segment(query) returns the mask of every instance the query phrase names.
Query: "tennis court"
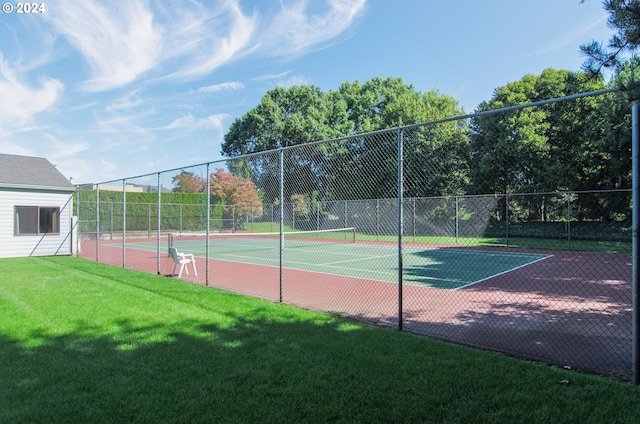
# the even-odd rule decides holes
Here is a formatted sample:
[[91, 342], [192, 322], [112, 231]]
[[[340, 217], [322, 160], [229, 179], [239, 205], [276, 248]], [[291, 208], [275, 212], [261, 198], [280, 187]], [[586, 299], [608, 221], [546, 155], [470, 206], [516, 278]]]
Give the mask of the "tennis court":
[[[398, 282], [398, 246], [393, 243], [377, 243], [357, 241], [355, 231], [350, 228], [330, 231], [316, 231], [284, 233], [282, 259], [287, 269], [394, 283]], [[460, 289], [546, 259], [548, 255], [526, 253], [460, 249], [449, 247], [404, 247], [402, 257], [403, 283], [420, 286], [451, 290]], [[209, 247], [209, 258], [225, 261], [272, 267], [278, 267], [281, 261], [279, 233], [229, 234], [210, 234]], [[203, 234], [170, 234], [168, 240], [161, 242], [161, 249], [166, 252], [169, 246], [175, 246], [180, 252], [191, 253], [199, 257], [206, 257], [207, 244]], [[127, 248], [156, 251], [157, 242], [136, 242], [128, 241]]]

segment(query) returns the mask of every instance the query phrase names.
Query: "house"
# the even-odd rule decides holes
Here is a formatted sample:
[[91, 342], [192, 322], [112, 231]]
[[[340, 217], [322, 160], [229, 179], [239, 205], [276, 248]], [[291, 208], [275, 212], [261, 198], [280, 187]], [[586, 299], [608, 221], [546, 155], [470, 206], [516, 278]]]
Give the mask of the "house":
[[64, 176], [45, 158], [0, 154], [0, 258], [12, 257], [35, 256], [68, 255], [72, 253], [72, 226], [74, 185]]

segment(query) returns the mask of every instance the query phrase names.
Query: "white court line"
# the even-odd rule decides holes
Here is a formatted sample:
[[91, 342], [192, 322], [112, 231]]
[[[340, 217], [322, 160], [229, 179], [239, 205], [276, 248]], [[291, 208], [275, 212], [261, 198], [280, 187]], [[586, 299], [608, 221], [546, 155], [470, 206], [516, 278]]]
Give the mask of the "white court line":
[[[358, 261], [365, 260], [370, 260], [386, 258], [392, 257], [396, 257], [398, 255], [392, 255], [370, 256], [365, 256], [363, 255], [359, 258], [346, 260], [342, 261], [326, 262], [317, 264], [317, 265], [324, 266], [331, 266], [335, 264], [345, 263]], [[303, 264], [305, 263], [301, 262], [299, 263]]]
[[[285, 266], [285, 268], [295, 269], [305, 271], [319, 273], [324, 273], [330, 275], [343, 275], [341, 274], [334, 274], [327, 272], [317, 271], [308, 269], [316, 266], [320, 266], [337, 270], [348, 271], [353, 271], [361, 273], [365, 272], [370, 274], [387, 275], [395, 275], [397, 271], [392, 272], [386, 271], [380, 271], [368, 269], [344, 267], [331, 265], [336, 264], [359, 261], [371, 259], [378, 259], [388, 257], [392, 257], [395, 255], [386, 255], [373, 258], [364, 256], [362, 258], [343, 261], [322, 263], [322, 264], [287, 260]], [[266, 258], [258, 258], [254, 256], [249, 256], [233, 254], [221, 254], [221, 256], [228, 258], [249, 259], [270, 262], [279, 262], [279, 258], [270, 259]], [[296, 265], [304, 267], [303, 269], [293, 268], [289, 265]], [[354, 278], [369, 279], [365, 277], [350, 277]], [[278, 265], [264, 265], [267, 266], [280, 266]], [[241, 263], [245, 263], [247, 262], [237, 261]], [[233, 259], [228, 259], [229, 261], [233, 261]]]
[[492, 278], [497, 277], [527, 266], [547, 259], [552, 257], [555, 255], [549, 255], [544, 257], [528, 263], [519, 266], [514, 268], [509, 269], [500, 273], [496, 274], [490, 276], [456, 288], [451, 290], [453, 291], [469, 287], [487, 280]]
[[[364, 259], [373, 257], [370, 255], [360, 253], [356, 251], [345, 251], [347, 252], [340, 251], [340, 256], [357, 256]], [[325, 255], [328, 253], [335, 255], [335, 252], [327, 252], [327, 250], [319, 250], [321, 251], [310, 249], [304, 248], [301, 251], [308, 253], [316, 253], [320, 255]], [[356, 249], [355, 245], [348, 245], [346, 246], [352, 246], [348, 249]], [[393, 253], [385, 256], [392, 256], [397, 255], [397, 253]], [[286, 245], [284, 250], [287, 251]], [[375, 250], [380, 250], [379, 248]], [[345, 245], [340, 245], [343, 246]]]
[[[284, 265], [284, 269], [309, 272], [317, 274], [323, 274], [334, 277], [343, 277], [360, 280], [373, 281], [381, 283], [398, 285], [396, 281], [379, 280], [379, 279], [368, 277], [347, 275], [343, 274], [338, 274], [331, 272], [326, 272], [305, 268], [296, 268]], [[279, 268], [279, 264], [269, 264], [249, 262], [231, 259], [232, 258], [251, 259], [256, 260], [256, 257], [249, 257], [238, 255], [225, 254], [224, 256], [232, 257], [230, 258], [209, 258], [225, 262], [241, 263], [275, 268]], [[356, 268], [336, 267], [331, 267], [335, 269], [349, 271], [355, 271], [361, 273], [365, 271], [371, 274], [392, 275], [396, 275], [398, 272], [393, 272], [370, 270], [369, 269], [365, 270]], [[292, 264], [307, 266], [316, 265], [302, 262], [295, 262], [287, 261], [287, 263]], [[279, 257], [278, 259], [268, 260], [266, 261], [279, 262]], [[418, 285], [416, 284], [406, 283], [412, 285]], [[427, 288], [432, 288], [427, 286], [423, 286]]]

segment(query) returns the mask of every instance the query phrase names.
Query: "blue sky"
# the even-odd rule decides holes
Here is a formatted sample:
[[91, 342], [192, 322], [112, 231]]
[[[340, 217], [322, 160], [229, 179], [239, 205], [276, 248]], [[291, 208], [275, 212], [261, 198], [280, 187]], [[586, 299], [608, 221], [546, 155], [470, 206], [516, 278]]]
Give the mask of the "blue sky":
[[466, 112], [472, 112], [480, 102], [490, 99], [495, 88], [550, 67], [578, 71], [584, 59], [578, 46], [592, 40], [607, 42], [613, 31], [606, 24], [607, 15], [599, 0], [438, 0], [112, 0], [44, 0], [44, 13], [18, 14], [14, 5], [11, 13], [0, 13], [0, 153], [45, 157], [75, 183], [101, 182], [221, 159], [220, 145], [231, 122], [255, 106], [270, 88], [311, 83], [326, 91], [338, 88], [342, 82], [365, 81], [374, 77], [399, 77], [422, 92], [434, 89], [455, 98]]

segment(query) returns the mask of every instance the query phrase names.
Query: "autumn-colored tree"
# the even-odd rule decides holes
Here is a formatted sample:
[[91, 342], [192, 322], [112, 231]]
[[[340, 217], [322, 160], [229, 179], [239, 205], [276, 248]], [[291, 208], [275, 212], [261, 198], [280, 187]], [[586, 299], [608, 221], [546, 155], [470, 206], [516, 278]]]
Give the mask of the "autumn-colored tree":
[[182, 170], [181, 173], [172, 177], [172, 183], [174, 186], [172, 190], [173, 192], [194, 193], [199, 193], [206, 192], [206, 180], [202, 177], [191, 172], [186, 171]]
[[[212, 198], [214, 203], [221, 201], [228, 205], [232, 205], [243, 208], [242, 210], [251, 209], [251, 206], [262, 205], [257, 193], [256, 185], [248, 178], [239, 177], [218, 167], [215, 172], [211, 174], [210, 189]], [[173, 188], [173, 192], [198, 193], [206, 192], [207, 181], [204, 178], [187, 171], [183, 171], [172, 178]]]
[[308, 218], [309, 214], [309, 206], [308, 208], [309, 203], [307, 198], [302, 194], [294, 194], [290, 196], [293, 207], [293, 211], [295, 216], [301, 218]]
[[[211, 204], [223, 205], [222, 218], [224, 222], [233, 223], [233, 228], [240, 228], [245, 217], [262, 213], [262, 203], [258, 195], [256, 186], [250, 179], [237, 176], [218, 167], [210, 176], [210, 182]], [[207, 182], [205, 178], [188, 171], [184, 171], [172, 177], [173, 191], [187, 193], [206, 193]]]
[[262, 212], [262, 203], [258, 195], [256, 186], [250, 179], [237, 176], [218, 167], [215, 172], [211, 174], [211, 179], [210, 183], [211, 195], [217, 202], [222, 202], [227, 205], [223, 214], [223, 219], [236, 221], [234, 225], [242, 222], [245, 217], [254, 215]]

